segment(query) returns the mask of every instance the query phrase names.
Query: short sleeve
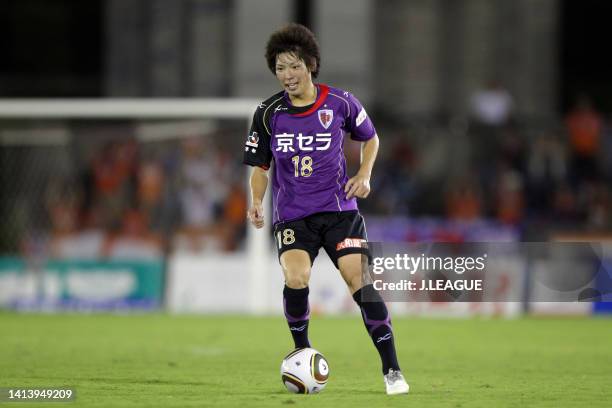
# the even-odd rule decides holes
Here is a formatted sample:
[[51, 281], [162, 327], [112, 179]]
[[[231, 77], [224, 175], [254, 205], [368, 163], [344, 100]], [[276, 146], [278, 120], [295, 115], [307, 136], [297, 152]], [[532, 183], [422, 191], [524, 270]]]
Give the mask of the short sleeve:
[[348, 105], [349, 109], [348, 116], [345, 123], [345, 130], [351, 133], [351, 139], [359, 141], [367, 141], [376, 135], [376, 130], [365, 109], [356, 97], [349, 93], [348, 94]]
[[248, 165], [261, 167], [265, 169], [269, 169], [272, 158], [272, 153], [270, 147], [270, 135], [264, 125], [264, 121], [265, 105], [261, 104], [257, 109], [254, 114], [250, 130], [245, 143], [243, 163]]

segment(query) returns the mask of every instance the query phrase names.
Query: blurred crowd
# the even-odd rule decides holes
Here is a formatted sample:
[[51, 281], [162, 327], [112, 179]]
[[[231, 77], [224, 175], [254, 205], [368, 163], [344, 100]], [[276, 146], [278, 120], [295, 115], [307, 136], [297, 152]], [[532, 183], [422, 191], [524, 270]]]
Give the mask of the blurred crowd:
[[489, 87], [475, 94], [472, 103], [470, 120], [458, 126], [449, 126], [441, 130], [431, 129], [389, 130], [394, 141], [389, 147], [375, 174], [372, 199], [363, 203], [366, 211], [382, 214], [402, 214], [410, 216], [435, 216], [456, 220], [470, 221], [485, 218], [516, 226], [523, 231], [523, 239], [541, 239], [560, 230], [575, 233], [609, 233], [612, 229], [612, 128], [595, 108], [588, 96], [582, 95], [560, 123], [534, 123], [518, 121], [513, 114], [514, 107], [510, 94], [497, 84], [492, 83]]
[[[233, 152], [224, 151], [215, 139], [221, 135], [196, 136], [156, 145], [139, 143], [131, 137], [106, 141], [93, 152], [77, 179], [55, 180], [47, 186], [44, 205], [48, 215], [48, 233], [46, 237], [46, 257], [92, 259], [104, 257], [115, 259], [157, 259], [168, 251], [183, 251], [196, 254], [235, 250], [242, 244], [245, 231], [244, 218], [246, 207], [243, 172], [232, 156]], [[24, 252], [41, 249], [28, 248], [31, 236], [24, 241]]]

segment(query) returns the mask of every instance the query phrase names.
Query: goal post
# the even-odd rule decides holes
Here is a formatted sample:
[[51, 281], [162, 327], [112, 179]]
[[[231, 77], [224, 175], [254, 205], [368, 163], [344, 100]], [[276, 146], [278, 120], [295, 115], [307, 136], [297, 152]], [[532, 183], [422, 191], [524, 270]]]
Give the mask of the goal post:
[[[245, 98], [192, 98], [188, 99], [170, 98], [146, 98], [72, 99], [12, 99], [0, 99], [0, 121], [22, 120], [61, 120], [84, 119], [107, 120], [127, 119], [142, 120], [195, 119], [240, 120], [244, 121], [244, 137], [246, 137], [252, 116], [260, 100]], [[246, 263], [245, 267], [248, 271], [249, 282], [247, 283], [248, 309], [251, 313], [259, 314], [267, 312], [266, 273], [270, 264], [272, 247], [267, 228], [259, 230], [248, 226], [246, 230]], [[0, 131], [0, 144], [20, 144], [19, 138], [3, 138]], [[264, 205], [266, 220], [271, 223], [271, 206], [269, 198]], [[248, 182], [250, 171], [247, 171], [245, 185], [247, 198], [250, 203]], [[29, 141], [23, 140], [23, 144], [27, 145]], [[235, 152], [241, 156], [241, 149]]]
[[54, 99], [16, 99], [0, 99], [0, 118], [13, 119], [50, 119], [57, 118], [128, 119], [132, 118], [151, 119], [177, 119], [200, 118], [243, 119], [250, 121], [259, 101], [255, 99], [243, 98], [194, 98], [190, 99], [166, 98], [143, 99], [139, 98], [83, 99], [62, 98]]

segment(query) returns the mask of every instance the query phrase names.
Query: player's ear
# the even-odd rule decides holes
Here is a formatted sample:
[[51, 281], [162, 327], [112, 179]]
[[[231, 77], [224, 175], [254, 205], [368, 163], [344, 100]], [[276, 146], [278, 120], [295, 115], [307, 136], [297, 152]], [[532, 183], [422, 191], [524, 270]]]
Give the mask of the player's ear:
[[316, 77], [317, 67], [317, 63], [316, 59], [312, 58], [308, 68], [309, 68], [310, 73], [315, 77]]

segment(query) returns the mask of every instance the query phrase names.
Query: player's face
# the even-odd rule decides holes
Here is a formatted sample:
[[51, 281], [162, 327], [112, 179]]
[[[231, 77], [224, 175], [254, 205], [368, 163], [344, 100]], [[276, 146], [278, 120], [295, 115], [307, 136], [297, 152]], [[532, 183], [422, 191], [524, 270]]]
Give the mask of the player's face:
[[304, 61], [294, 54], [287, 52], [276, 55], [276, 76], [284, 90], [292, 97], [296, 97], [299, 98], [305, 95], [306, 91], [312, 86], [312, 81], [311, 74]]

